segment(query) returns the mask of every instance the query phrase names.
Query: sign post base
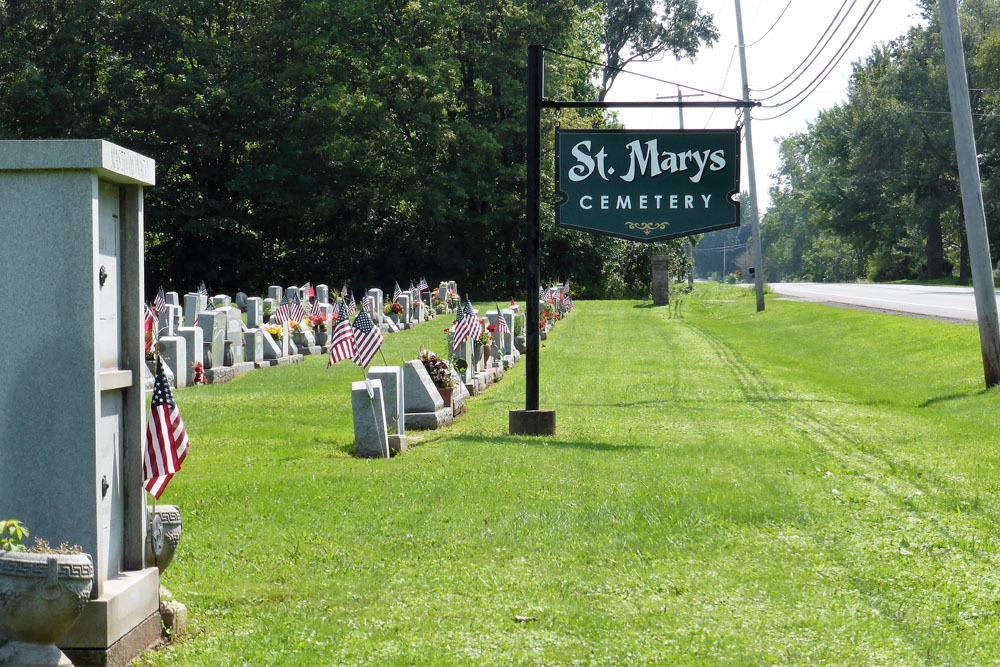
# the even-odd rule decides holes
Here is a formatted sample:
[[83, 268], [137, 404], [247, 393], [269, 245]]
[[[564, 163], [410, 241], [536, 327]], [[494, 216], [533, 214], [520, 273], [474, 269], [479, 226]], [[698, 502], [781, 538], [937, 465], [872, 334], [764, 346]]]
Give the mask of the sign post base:
[[556, 412], [552, 410], [510, 410], [509, 415], [509, 435], [547, 435], [554, 436], [556, 432]]

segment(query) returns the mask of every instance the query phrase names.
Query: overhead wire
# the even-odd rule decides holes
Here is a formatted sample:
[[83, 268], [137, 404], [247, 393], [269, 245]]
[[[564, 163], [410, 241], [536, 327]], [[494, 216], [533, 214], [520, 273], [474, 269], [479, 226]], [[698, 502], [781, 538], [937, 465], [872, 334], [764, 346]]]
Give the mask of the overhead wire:
[[788, 2], [778, 17], [768, 30], [759, 38], [753, 42], [744, 46], [746, 48], [752, 47], [764, 40], [777, 25], [781, 20], [794, 0], [789, 0]]
[[[727, 80], [736, 54], [737, 46], [733, 45], [730, 57], [722, 82], [719, 88], [724, 89]], [[713, 107], [703, 129], [707, 129], [715, 113], [716, 107]], [[719, 97], [716, 97], [716, 101], [718, 101]]]
[[777, 119], [789, 113], [800, 105], [822, 85], [857, 40], [881, 4], [882, 0], [871, 0], [862, 17], [834, 56], [817, 76], [798, 93], [786, 100], [772, 105], [764, 105], [768, 108], [779, 108], [787, 105], [800, 96], [802, 98], [789, 108], [781, 113], [770, 117], [753, 117], [762, 121]]
[[[814, 45], [799, 64], [787, 75], [781, 80], [770, 86], [762, 88], [754, 88], [753, 90], [760, 92], [766, 92], [780, 86], [797, 72], [805, 64], [807, 70], [812, 61], [806, 63], [824, 40], [836, 21], [842, 11], [847, 4], [848, 0], [844, 0], [826, 28], [817, 40]], [[826, 42], [828, 44], [849, 14], [858, 0], [851, 0], [851, 6], [847, 10], [834, 32]], [[825, 43], [818, 53], [816, 53], [816, 58], [826, 47]]]
[[589, 64], [595, 66], [604, 68], [670, 85], [676, 86], [714, 96], [718, 98], [725, 98], [732, 101], [742, 102], [742, 99], [684, 84], [625, 69], [621, 67], [614, 66], [561, 52], [547, 47], [543, 47], [544, 51], [557, 55]]

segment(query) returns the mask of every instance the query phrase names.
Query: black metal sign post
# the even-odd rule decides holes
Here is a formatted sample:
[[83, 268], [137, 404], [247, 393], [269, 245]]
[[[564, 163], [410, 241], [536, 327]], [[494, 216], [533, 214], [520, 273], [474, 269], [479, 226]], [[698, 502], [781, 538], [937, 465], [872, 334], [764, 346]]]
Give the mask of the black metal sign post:
[[525, 241], [526, 333], [526, 387], [525, 410], [512, 410], [509, 414], [509, 433], [513, 435], [555, 435], [555, 410], [539, 410], [539, 339], [540, 243], [541, 112], [543, 108], [710, 108], [718, 107], [741, 108], [758, 106], [759, 103], [743, 101], [719, 102], [694, 102], [672, 101], [636, 102], [557, 101], [544, 99], [544, 46], [532, 44], [529, 48], [527, 68], [527, 148]]

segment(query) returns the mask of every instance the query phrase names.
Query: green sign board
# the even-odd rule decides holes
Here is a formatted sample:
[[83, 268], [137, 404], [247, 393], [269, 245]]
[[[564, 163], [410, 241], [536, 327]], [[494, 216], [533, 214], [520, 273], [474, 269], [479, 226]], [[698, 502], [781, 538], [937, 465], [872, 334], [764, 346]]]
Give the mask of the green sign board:
[[740, 144], [738, 130], [685, 131], [681, 130], [565, 130], [556, 128], [556, 190], [565, 198], [555, 206], [557, 226], [644, 242], [660, 241], [740, 225], [739, 204], [733, 200], [739, 191]]

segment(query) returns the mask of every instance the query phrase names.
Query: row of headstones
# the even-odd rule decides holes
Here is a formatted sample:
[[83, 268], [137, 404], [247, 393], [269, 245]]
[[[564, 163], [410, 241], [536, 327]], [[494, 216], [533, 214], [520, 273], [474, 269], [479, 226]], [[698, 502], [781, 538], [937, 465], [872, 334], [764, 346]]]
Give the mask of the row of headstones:
[[[235, 308], [228, 294], [212, 297], [213, 310], [208, 310], [208, 296], [195, 292], [185, 294], [183, 308], [177, 292], [165, 292], [166, 306], [159, 316], [158, 329], [158, 349], [174, 386], [183, 387], [195, 382], [196, 364], [201, 364], [207, 376], [228, 379], [258, 367], [300, 361], [302, 354], [322, 354], [328, 351], [332, 332], [334, 307], [329, 301], [330, 295], [328, 285], [316, 285], [315, 294], [319, 312], [326, 319], [326, 331], [312, 330], [303, 326], [292, 336], [287, 322], [282, 323], [282, 335], [278, 341], [264, 328], [265, 310], [273, 312], [283, 300], [298, 297], [307, 311], [311, 311], [310, 300], [306, 289], [296, 286], [285, 288], [270, 285], [267, 298], [249, 297], [243, 292], [237, 293]], [[421, 302], [411, 305], [409, 295], [399, 298], [407, 319], [401, 321], [407, 328], [423, 321], [430, 306]], [[376, 320], [380, 323], [385, 321], [381, 306], [382, 290], [372, 289], [366, 292], [376, 306]], [[247, 309], [247, 323], [243, 323], [240, 307]], [[390, 326], [386, 323], [385, 328], [398, 330], [398, 325]]]
[[[465, 401], [471, 395], [475, 395], [503, 377], [505, 370], [513, 366], [521, 356], [510, 333], [494, 333], [497, 352], [487, 358], [485, 349], [468, 340], [456, 353], [469, 364], [462, 374], [452, 370], [453, 388], [450, 407], [446, 403], [420, 360], [406, 361], [402, 367], [383, 366], [369, 368], [366, 380], [352, 383], [352, 404], [356, 455], [363, 457], [385, 457], [407, 450], [406, 427], [425, 430], [436, 429], [451, 423], [463, 410]], [[511, 332], [518, 309], [514, 308], [487, 311], [487, 319], [495, 328], [498, 317], [504, 317]]]

